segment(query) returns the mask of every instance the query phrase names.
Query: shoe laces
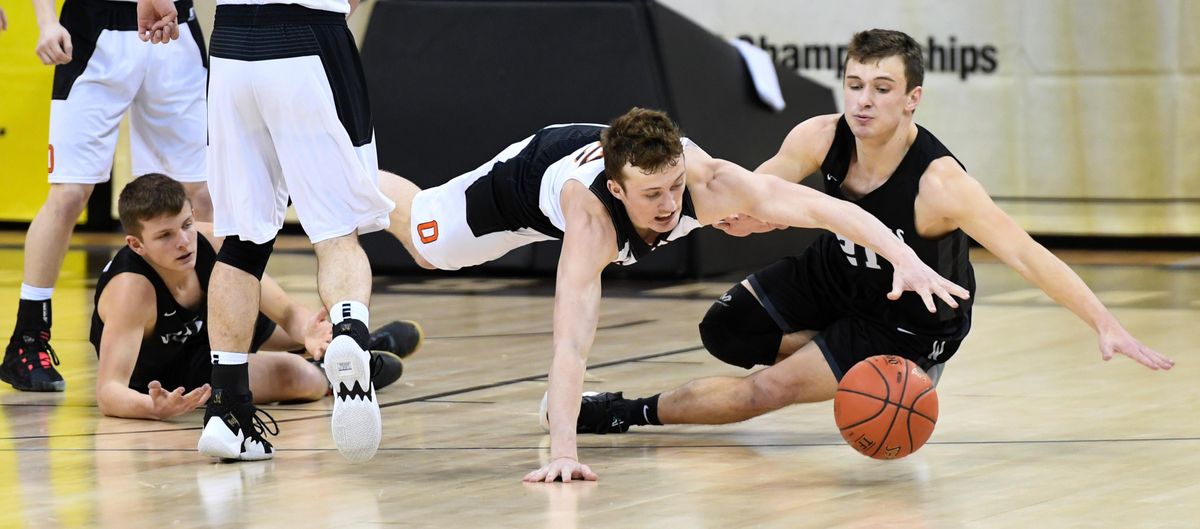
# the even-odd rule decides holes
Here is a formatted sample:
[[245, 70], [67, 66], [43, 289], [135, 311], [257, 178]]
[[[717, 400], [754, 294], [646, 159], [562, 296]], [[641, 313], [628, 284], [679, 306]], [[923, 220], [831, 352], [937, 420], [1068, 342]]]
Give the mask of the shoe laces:
[[374, 354], [370, 354], [371, 357], [369, 365], [370, 371], [370, 378], [373, 380], [378, 373], [382, 372], [384, 366], [383, 361], [382, 355]]
[[[266, 411], [258, 407], [254, 407], [254, 411], [251, 415], [251, 429], [256, 437], [263, 438], [266, 433], [276, 437], [279, 433], [279, 428], [277, 423], [273, 417]], [[270, 422], [270, 427], [263, 419], [264, 415]]]
[[51, 369], [52, 365], [60, 365], [60, 361], [54, 349], [49, 343], [50, 334], [45, 331], [39, 331], [37, 335], [26, 335], [28, 341], [25, 345], [29, 347], [19, 347], [19, 353], [26, 356], [37, 352], [37, 362], [32, 364], [43, 369]]

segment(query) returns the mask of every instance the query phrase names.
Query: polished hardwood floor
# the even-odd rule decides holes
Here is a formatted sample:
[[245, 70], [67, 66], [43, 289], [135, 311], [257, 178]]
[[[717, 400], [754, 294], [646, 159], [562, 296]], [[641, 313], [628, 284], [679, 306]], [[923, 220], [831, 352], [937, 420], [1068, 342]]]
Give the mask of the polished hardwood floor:
[[[581, 455], [602, 477], [595, 483], [522, 484], [519, 478], [546, 458], [548, 442], [535, 417], [550, 358], [551, 285], [546, 278], [475, 278], [452, 276], [377, 279], [372, 317], [377, 325], [396, 318], [419, 320], [429, 336], [397, 384], [380, 392], [386, 434], [380, 452], [369, 464], [349, 464], [334, 450], [328, 429], [330, 402], [265, 406], [281, 425], [275, 461], [221, 465], [195, 453], [201, 410], [166, 423], [102, 418], [93, 402], [95, 353], [86, 340], [95, 275], [111, 253], [112, 237], [77, 238], [55, 295], [55, 345], [68, 386], [62, 394], [33, 394], [0, 387], [0, 527], [156, 528], [223, 527], [706, 527], [936, 528], [967, 527], [1197, 527], [1200, 479], [1200, 255], [1073, 252], [1070, 260], [1133, 333], [1179, 362], [1170, 372], [1151, 372], [1123, 358], [1101, 362], [1091, 330], [995, 260], [978, 254], [979, 291], [973, 333], [947, 368], [938, 389], [942, 412], [930, 444], [906, 459], [884, 463], [860, 456], [841, 441], [828, 403], [796, 406], [736, 425], [638, 428], [625, 435], [581, 436]], [[726, 280], [606, 283], [600, 330], [589, 361], [587, 388], [647, 396], [699, 376], [744, 374], [711, 358], [700, 345], [695, 326], [710, 303], [737, 278]], [[269, 269], [295, 297], [316, 305], [313, 257], [303, 251], [284, 251], [274, 258]], [[20, 233], [0, 235], [0, 324], [12, 325], [21, 268]]]

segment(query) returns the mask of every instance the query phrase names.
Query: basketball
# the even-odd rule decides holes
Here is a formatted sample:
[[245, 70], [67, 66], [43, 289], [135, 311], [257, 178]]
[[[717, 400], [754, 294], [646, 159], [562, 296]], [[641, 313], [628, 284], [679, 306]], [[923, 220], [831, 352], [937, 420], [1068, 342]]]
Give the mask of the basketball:
[[847, 372], [840, 382], [834, 400], [834, 414], [836, 423], [845, 441], [862, 454], [877, 459], [897, 459], [905, 457], [920, 448], [929, 438], [934, 430], [938, 413], [938, 398], [931, 379], [922, 369], [908, 359], [892, 355], [880, 355], [871, 357], [858, 363]]

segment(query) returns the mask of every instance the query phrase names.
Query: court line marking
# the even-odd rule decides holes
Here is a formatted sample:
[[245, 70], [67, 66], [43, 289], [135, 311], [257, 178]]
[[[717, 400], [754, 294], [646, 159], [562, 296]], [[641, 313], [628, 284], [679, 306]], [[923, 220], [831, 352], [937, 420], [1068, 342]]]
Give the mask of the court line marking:
[[[1133, 443], [1189, 442], [1200, 441], [1200, 437], [1167, 437], [1161, 438], [1056, 439], [1020, 440], [929, 441], [924, 446], [1013, 445], [1062, 444]], [[579, 449], [596, 450], [690, 449], [695, 448], [791, 448], [814, 447], [837, 447], [846, 446], [845, 442], [831, 442], [827, 443], [719, 443], [697, 444], [644, 444], [613, 446], [596, 446], [580, 445]], [[196, 452], [191, 448], [59, 448], [36, 447], [32, 448], [0, 448], [0, 452]], [[523, 451], [544, 449], [544, 446], [520, 446], [518, 447], [379, 447], [379, 452], [466, 451]], [[276, 452], [335, 452], [337, 448], [277, 448]]]
[[[496, 382], [451, 390], [380, 404], [381, 409], [413, 403], [422, 402], [488, 389], [548, 378], [548, 373], [539, 374], [503, 380]], [[201, 431], [202, 425], [179, 428], [167, 428], [113, 432], [88, 432], [64, 434], [0, 437], [0, 441], [12, 441], [57, 438], [84, 437], [171, 432], [178, 431]], [[586, 369], [596, 369], [689, 352], [703, 350], [702, 344], [688, 347], [626, 358], [589, 365]], [[275, 423], [286, 423], [331, 417], [332, 410], [314, 415], [282, 419], [277, 419]]]

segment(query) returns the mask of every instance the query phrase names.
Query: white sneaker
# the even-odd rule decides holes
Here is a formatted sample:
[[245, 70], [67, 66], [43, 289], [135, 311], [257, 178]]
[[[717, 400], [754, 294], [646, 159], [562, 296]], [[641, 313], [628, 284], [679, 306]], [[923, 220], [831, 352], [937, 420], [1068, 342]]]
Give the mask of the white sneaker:
[[333, 391], [334, 407], [331, 423], [333, 440], [339, 451], [346, 458], [352, 461], [366, 461], [374, 456], [381, 442], [382, 424], [380, 411], [371, 379], [370, 366], [370, 355], [365, 351], [348, 335], [339, 335], [331, 341], [325, 354], [323, 366]]
[[198, 451], [206, 455], [227, 460], [238, 460], [251, 461], [272, 459], [274, 454], [272, 444], [264, 439], [263, 434], [267, 433], [278, 434], [278, 426], [272, 432], [256, 414], [261, 412], [270, 419], [270, 415], [250, 405], [241, 405], [240, 413], [236, 413], [230, 408], [209, 402], [207, 413], [208, 417], [197, 445]]

